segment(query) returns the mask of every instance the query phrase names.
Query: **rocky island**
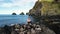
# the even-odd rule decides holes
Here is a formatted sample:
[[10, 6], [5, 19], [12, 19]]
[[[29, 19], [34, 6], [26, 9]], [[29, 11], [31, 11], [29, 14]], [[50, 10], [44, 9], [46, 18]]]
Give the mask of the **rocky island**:
[[24, 13], [22, 12], [18, 15], [24, 15]]
[[12, 13], [12, 15], [16, 15], [16, 13]]

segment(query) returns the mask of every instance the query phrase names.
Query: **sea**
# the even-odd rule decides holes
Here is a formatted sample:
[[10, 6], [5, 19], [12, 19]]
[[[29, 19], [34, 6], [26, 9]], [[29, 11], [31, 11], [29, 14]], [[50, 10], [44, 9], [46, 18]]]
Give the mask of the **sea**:
[[0, 27], [2, 27], [6, 25], [17, 24], [27, 24], [27, 19], [30, 18], [31, 18], [31, 21], [34, 22], [34, 21], [33, 17], [26, 15], [0, 15]]

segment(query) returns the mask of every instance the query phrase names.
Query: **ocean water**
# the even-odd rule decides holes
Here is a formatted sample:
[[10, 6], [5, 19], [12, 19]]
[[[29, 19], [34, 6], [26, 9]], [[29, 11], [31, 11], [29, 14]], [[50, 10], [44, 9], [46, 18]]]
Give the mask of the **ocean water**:
[[26, 24], [27, 22], [27, 20], [29, 16], [27, 15], [0, 15], [0, 26], [3, 27], [5, 25], [17, 24]]

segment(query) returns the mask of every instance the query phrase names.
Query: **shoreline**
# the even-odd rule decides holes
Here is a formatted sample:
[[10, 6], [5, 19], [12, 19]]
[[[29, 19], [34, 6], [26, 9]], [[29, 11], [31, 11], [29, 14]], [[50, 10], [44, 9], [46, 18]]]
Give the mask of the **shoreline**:
[[[41, 34], [47, 33], [45, 34], [48, 34], [48, 30], [50, 34], [56, 34], [53, 32], [54, 31], [50, 29], [44, 25], [38, 25], [42, 28], [43, 32], [42, 30]], [[19, 24], [15, 24], [11, 26], [5, 25], [5, 27], [1, 28], [0, 31], [4, 32], [4, 31], [8, 31], [7, 30], [5, 30], [7, 27], [8, 30], [9, 32], [9, 29], [10, 31], [12, 27], [14, 31], [15, 27], [14, 29], [15, 26], [19, 28], [19, 26], [24, 26]], [[27, 25], [26, 23], [25, 25]], [[32, 25], [31, 24], [31, 26], [32, 26]], [[1, 31], [1, 29], [2, 29], [2, 30]], [[44, 32], [45, 31], [47, 32]]]

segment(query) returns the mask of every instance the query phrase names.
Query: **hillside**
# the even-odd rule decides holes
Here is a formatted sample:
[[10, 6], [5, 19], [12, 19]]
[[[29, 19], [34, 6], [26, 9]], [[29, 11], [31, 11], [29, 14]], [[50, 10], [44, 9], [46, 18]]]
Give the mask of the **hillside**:
[[31, 15], [37, 15], [38, 14], [42, 16], [43, 15], [59, 15], [60, 13], [60, 1], [59, 3], [60, 0], [56, 1], [57, 0], [44, 0], [40, 1], [37, 1], [34, 6], [29, 12]]

